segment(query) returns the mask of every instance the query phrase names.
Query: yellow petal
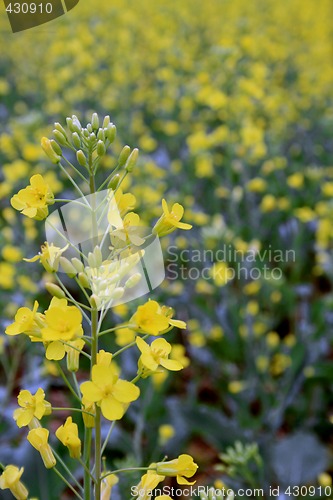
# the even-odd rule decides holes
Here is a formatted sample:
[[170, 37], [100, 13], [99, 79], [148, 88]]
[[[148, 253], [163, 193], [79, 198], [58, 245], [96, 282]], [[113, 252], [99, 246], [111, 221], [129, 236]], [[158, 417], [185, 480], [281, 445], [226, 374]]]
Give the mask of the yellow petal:
[[118, 380], [114, 386], [112, 393], [115, 399], [123, 403], [128, 403], [134, 401], [139, 397], [140, 393], [139, 388], [132, 383], [127, 381], [122, 380]]
[[58, 341], [54, 341], [49, 344], [46, 350], [46, 358], [49, 360], [62, 360], [65, 355], [65, 349], [64, 344]]
[[101, 400], [103, 396], [103, 393], [101, 389], [94, 383], [90, 381], [88, 381], [81, 384], [80, 388], [83, 395], [89, 402], [96, 402]]
[[108, 398], [102, 400], [101, 405], [101, 410], [104, 417], [109, 420], [118, 420], [122, 418], [124, 414], [125, 410], [123, 405], [112, 397], [108, 397]]

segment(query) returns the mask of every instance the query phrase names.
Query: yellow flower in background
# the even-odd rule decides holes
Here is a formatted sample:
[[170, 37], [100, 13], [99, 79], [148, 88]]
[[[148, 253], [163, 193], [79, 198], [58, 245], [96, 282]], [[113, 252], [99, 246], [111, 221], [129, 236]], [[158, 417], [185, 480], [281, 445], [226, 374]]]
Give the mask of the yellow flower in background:
[[6, 328], [5, 333], [10, 336], [17, 335], [22, 333], [26, 333], [28, 334], [34, 332], [34, 333], [38, 330], [38, 326], [36, 322], [37, 316], [37, 311], [39, 304], [35, 300], [33, 310], [28, 309], [30, 308], [25, 307], [18, 309], [18, 310], [15, 316], [15, 321], [10, 325]]
[[95, 403], [100, 406], [103, 416], [109, 420], [118, 420], [122, 418], [126, 410], [129, 403], [136, 400], [140, 394], [140, 390], [132, 383], [119, 378], [116, 370], [112, 366], [94, 365], [92, 369], [92, 380], [82, 383], [80, 387], [83, 395], [86, 400], [90, 402]]
[[48, 214], [48, 205], [53, 204], [54, 202], [54, 197], [48, 185], [40, 174], [37, 174], [31, 177], [29, 186], [21, 190], [11, 198], [11, 204], [16, 210], [21, 211], [23, 215], [38, 220], [42, 220], [46, 218]]
[[138, 372], [143, 379], [156, 371], [160, 365], [168, 370], [175, 371], [181, 370], [183, 366], [179, 361], [175, 360], [169, 359], [172, 347], [164, 338], [160, 338], [153, 341], [151, 345], [147, 344], [141, 337], [137, 337], [136, 342], [137, 346], [141, 352], [141, 355], [138, 362]]
[[172, 207], [171, 211], [169, 211], [167, 203], [165, 199], [163, 199], [162, 202], [163, 213], [156, 223], [153, 229], [153, 233], [159, 235], [157, 236], [162, 237], [171, 233], [177, 229], [189, 230], [193, 227], [191, 225], [183, 222], [180, 222], [184, 214], [184, 210], [183, 206], [178, 203], [174, 203]]
[[0, 262], [0, 287], [5, 289], [8, 290], [13, 288], [14, 286], [15, 270], [14, 266], [11, 263], [7, 262]]
[[174, 477], [176, 476], [178, 484], [191, 485], [195, 484], [196, 481], [190, 482], [185, 478], [190, 478], [197, 472], [198, 466], [193, 460], [191, 456], [187, 454], [180, 454], [179, 457], [170, 461], [160, 462], [156, 463], [156, 470], [157, 474], [160, 474], [165, 476]]
[[35, 256], [29, 259], [25, 258], [23, 260], [27, 262], [35, 262], [38, 260], [40, 261], [46, 271], [52, 273], [58, 271], [59, 265], [59, 260], [63, 252], [67, 250], [69, 245], [67, 245], [62, 249], [53, 245], [53, 243], [50, 244], [46, 241], [45, 244], [41, 246], [41, 251]]
[[303, 174], [299, 173], [294, 173], [296, 174], [291, 175], [288, 177], [287, 178], [287, 184], [291, 187], [295, 189], [299, 189], [303, 187], [304, 183], [304, 178]]
[[162, 446], [175, 436], [175, 429], [172, 425], [168, 424], [164, 424], [159, 427], [158, 431], [159, 437], [159, 442]]
[[2, 250], [2, 254], [3, 258], [9, 262], [15, 263], [20, 261], [22, 258], [22, 254], [21, 250], [17, 247], [10, 245], [5, 245]]
[[18, 427], [30, 425], [35, 416], [39, 421], [44, 415], [50, 415], [52, 410], [51, 405], [48, 401], [45, 400], [45, 394], [43, 389], [39, 388], [33, 396], [28, 390], [21, 390], [18, 396], [18, 403], [21, 408], [16, 409], [14, 412], [13, 417]]
[[48, 445], [49, 432], [47, 429], [39, 427], [40, 428], [32, 429], [28, 434], [27, 439], [29, 442], [40, 454], [44, 464], [47, 469], [52, 468], [56, 465], [56, 460], [51, 449], [49, 443]]
[[218, 287], [224, 286], [231, 280], [233, 276], [232, 269], [228, 267], [228, 265], [224, 262], [216, 262], [218, 263], [214, 263], [211, 269], [210, 273], [215, 283]]
[[136, 337], [136, 335], [135, 331], [129, 328], [119, 328], [115, 330], [115, 334], [116, 338], [115, 340], [118, 346], [122, 347], [134, 341]]
[[70, 457], [76, 459], [80, 458], [81, 454], [81, 441], [78, 434], [78, 428], [77, 424], [72, 422], [72, 417], [68, 417], [65, 423], [58, 428], [55, 433], [56, 437], [61, 441], [63, 445], [67, 447], [69, 451]]
[[13, 465], [7, 465], [4, 470], [0, 477], [0, 489], [4, 490], [9, 489], [13, 495], [17, 500], [27, 500], [28, 496], [28, 490], [20, 480], [22, 475], [24, 471], [23, 467], [19, 469], [19, 468]]

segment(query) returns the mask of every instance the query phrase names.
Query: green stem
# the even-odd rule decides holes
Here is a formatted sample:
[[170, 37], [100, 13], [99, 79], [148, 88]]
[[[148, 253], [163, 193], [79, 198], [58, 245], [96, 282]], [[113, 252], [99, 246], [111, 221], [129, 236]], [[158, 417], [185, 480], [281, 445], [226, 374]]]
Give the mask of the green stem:
[[[73, 179], [70, 174], [66, 171], [65, 167], [60, 163], [59, 162], [59, 166], [61, 169], [65, 174], [73, 185], [75, 187], [82, 198], [85, 199], [85, 196], [78, 185], [77, 184]], [[88, 208], [89, 206], [89, 205], [86, 201], [87, 205]]]
[[72, 486], [66, 479], [58, 470], [56, 467], [53, 467], [54, 472], [58, 475], [61, 479], [68, 487], [80, 500], [84, 500], [78, 492]]
[[146, 467], [132, 467], [134, 468], [129, 468], [119, 469], [109, 472], [103, 475], [101, 479], [103, 480], [104, 479], [108, 476], [112, 474], [115, 474], [123, 472], [142, 471], [146, 471], [151, 470], [156, 471], [156, 468]]
[[86, 467], [85, 466], [84, 473], [84, 496], [85, 500], [90, 500], [91, 498], [91, 478], [90, 473], [87, 472], [90, 468], [91, 442], [92, 434], [92, 429], [90, 428], [85, 427], [84, 434], [84, 459]]
[[72, 411], [77, 412], [84, 413], [93, 417], [95, 415], [85, 410], [76, 408], [58, 407], [53, 407], [52, 405], [52, 410], [57, 411]]
[[57, 367], [60, 373], [60, 374], [68, 388], [72, 394], [80, 403], [81, 405], [81, 399], [78, 394], [77, 394], [68, 380], [64, 372], [61, 367], [60, 363], [57, 361], [56, 360]]
[[112, 432], [115, 425], [116, 421], [113, 421], [110, 426], [110, 428], [104, 442], [101, 451], [102, 456], [104, 452], [111, 435]]
[[[101, 412], [100, 408], [96, 404], [95, 429], [95, 492], [95, 500], [100, 500], [101, 490]], [[91, 363], [91, 368], [95, 365], [97, 360], [98, 344], [98, 313], [97, 309], [93, 309], [91, 317], [92, 346]]]
[[83, 492], [83, 488], [74, 476], [67, 465], [66, 464], [61, 458], [57, 452], [51, 447], [53, 453], [57, 460], [62, 466], [66, 472], [70, 477], [70, 478], [82, 492]]

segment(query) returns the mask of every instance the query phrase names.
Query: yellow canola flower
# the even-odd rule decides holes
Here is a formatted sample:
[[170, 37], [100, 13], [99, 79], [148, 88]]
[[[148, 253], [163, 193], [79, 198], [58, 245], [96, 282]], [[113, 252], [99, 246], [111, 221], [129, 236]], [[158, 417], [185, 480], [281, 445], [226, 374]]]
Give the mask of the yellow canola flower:
[[[157, 486], [161, 482], [165, 479], [164, 475], [157, 474], [155, 470], [148, 470], [147, 473], [142, 476], [140, 481], [138, 485], [136, 486], [136, 490], [138, 494], [137, 500], [151, 500], [152, 496], [152, 492]], [[153, 463], [148, 467], [151, 469], [157, 465]]]
[[38, 326], [36, 322], [37, 317], [37, 310], [39, 305], [37, 301], [35, 301], [34, 306], [32, 310], [26, 307], [19, 308], [15, 316], [15, 321], [10, 325], [6, 328], [5, 333], [10, 336], [17, 335], [23, 333], [29, 333], [34, 332], [38, 330]]
[[136, 400], [140, 394], [140, 390], [133, 383], [120, 379], [117, 372], [118, 370], [111, 364], [110, 366], [94, 365], [92, 369], [92, 380], [81, 384], [81, 391], [85, 400], [97, 404], [101, 409], [103, 416], [107, 419], [112, 421], [121, 419], [125, 412], [129, 403]]
[[72, 422], [72, 417], [68, 417], [64, 425], [62, 425], [56, 430], [55, 434], [57, 438], [61, 441], [63, 445], [67, 447], [71, 458], [78, 459], [81, 457], [81, 441], [78, 434], [78, 428], [77, 424]]
[[165, 306], [160, 307], [160, 306], [156, 301], [150, 300], [143, 305], [138, 307], [136, 313], [131, 317], [130, 324], [134, 326], [132, 327], [142, 333], [147, 333], [153, 335], [158, 335], [165, 332], [170, 326], [172, 326], [183, 329], [186, 329], [186, 323], [182, 321], [172, 319], [173, 309]]
[[159, 442], [162, 446], [163, 445], [169, 441], [169, 440], [175, 436], [175, 429], [172, 425], [168, 424], [164, 424], [160, 426], [158, 430], [159, 438]]
[[48, 443], [49, 433], [47, 429], [39, 427], [40, 428], [32, 429], [28, 434], [27, 439], [32, 446], [39, 452], [46, 468], [48, 469], [53, 467], [56, 465], [56, 461], [52, 451]]
[[18, 396], [18, 403], [21, 408], [16, 409], [14, 412], [13, 417], [18, 427], [26, 426], [31, 424], [34, 418], [40, 420], [43, 416], [51, 414], [51, 404], [45, 400], [45, 394], [43, 389], [39, 388], [33, 396], [30, 391], [26, 390], [21, 390]]
[[162, 202], [163, 213], [156, 223], [153, 229], [153, 233], [161, 237], [169, 234], [176, 230], [177, 228], [185, 230], [190, 230], [192, 227], [192, 225], [182, 222], [180, 222], [184, 214], [184, 210], [183, 206], [178, 203], [174, 203], [172, 207], [171, 211], [169, 211], [167, 203], [165, 199], [163, 199]]
[[110, 225], [114, 225], [115, 220], [118, 220], [120, 214], [120, 217], [125, 217], [126, 213], [134, 209], [136, 203], [136, 199], [134, 195], [130, 193], [123, 193], [122, 189], [119, 188], [113, 195], [113, 192], [110, 201], [110, 205], [108, 213], [108, 221]]
[[67, 250], [69, 245], [67, 245], [62, 249], [58, 247], [53, 245], [53, 243], [50, 244], [46, 241], [45, 244], [41, 246], [41, 252], [29, 259], [25, 258], [23, 260], [27, 262], [36, 262], [38, 259], [48, 273], [58, 272], [60, 258], [63, 252]]
[[196, 481], [190, 482], [184, 478], [190, 478], [197, 472], [198, 466], [193, 460], [191, 456], [187, 454], [180, 454], [179, 457], [170, 461], [156, 463], [156, 470], [157, 474], [159, 474], [172, 477], [176, 476], [178, 484], [193, 485]]
[[28, 491], [24, 485], [20, 480], [22, 475], [24, 471], [23, 467], [19, 469], [19, 468], [13, 465], [7, 465], [4, 470], [0, 477], [0, 489], [4, 490], [9, 489], [14, 497], [18, 500], [27, 500], [28, 496]]
[[138, 374], [140, 374], [142, 378], [146, 378], [157, 370], [160, 365], [168, 370], [175, 371], [181, 370], [183, 366], [178, 360], [169, 359], [169, 354], [171, 353], [172, 347], [164, 338], [160, 338], [153, 341], [151, 345], [147, 343], [141, 338], [137, 336], [136, 342], [137, 346], [141, 352], [141, 355], [138, 362]]
[[12, 207], [21, 212], [28, 217], [38, 220], [42, 220], [46, 218], [48, 214], [48, 205], [54, 204], [54, 196], [48, 185], [40, 174], [36, 174], [30, 178], [30, 185], [20, 191], [11, 198], [11, 203]]
[[131, 213], [126, 214], [122, 222], [122, 226], [112, 231], [110, 234], [112, 238], [116, 237], [122, 241], [128, 243], [130, 242], [137, 246], [144, 244], [144, 239], [139, 236], [137, 228], [140, 224], [140, 219], [139, 215], [133, 212], [129, 212]]
[[101, 500], [110, 500], [112, 489], [119, 481], [118, 477], [114, 474], [109, 474], [102, 480], [101, 485]]
[[68, 342], [83, 334], [82, 325], [82, 312], [75, 306], [67, 306], [67, 299], [59, 299], [54, 297], [51, 302], [49, 309], [45, 313], [45, 326], [41, 331], [43, 341], [63, 341]]

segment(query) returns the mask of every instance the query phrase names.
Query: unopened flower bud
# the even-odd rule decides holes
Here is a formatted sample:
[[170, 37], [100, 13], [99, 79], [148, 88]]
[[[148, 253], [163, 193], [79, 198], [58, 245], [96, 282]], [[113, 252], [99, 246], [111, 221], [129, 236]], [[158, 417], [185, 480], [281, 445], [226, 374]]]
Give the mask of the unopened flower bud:
[[107, 138], [110, 142], [111, 143], [115, 140], [117, 131], [116, 128], [116, 127], [113, 123], [109, 123], [109, 124], [106, 129], [106, 136]]
[[138, 158], [139, 152], [140, 151], [136, 148], [135, 148], [130, 155], [127, 160], [125, 165], [125, 169], [130, 173], [133, 169], [136, 164]]
[[60, 162], [61, 158], [62, 157], [58, 155], [53, 148], [51, 142], [48, 138], [44, 137], [43, 137], [41, 141], [41, 144], [42, 148], [51, 161], [56, 164]]
[[89, 301], [92, 307], [92, 308], [97, 309], [98, 307], [98, 297], [94, 294], [90, 296]]
[[57, 123], [54, 123], [55, 130], [59, 131], [62, 135], [66, 137], [67, 133], [66, 135], [66, 130], [64, 128], [60, 123], [56, 122]]
[[58, 143], [55, 140], [51, 139], [50, 142], [53, 149], [60, 157], [62, 154], [62, 150]]
[[84, 269], [84, 265], [81, 260], [76, 257], [75, 257], [71, 259], [71, 261], [73, 265], [77, 271], [78, 273], [83, 271]]
[[59, 131], [55, 129], [53, 130], [53, 134], [55, 138], [58, 142], [60, 144], [64, 146], [68, 145], [67, 144], [67, 137], [65, 136]]
[[62, 256], [61, 256], [59, 260], [60, 265], [62, 269], [70, 278], [74, 278], [76, 276], [77, 272], [77, 271], [71, 262], [66, 258]]
[[78, 133], [77, 132], [73, 132], [75, 133], [72, 133], [72, 142], [73, 144], [76, 149], [80, 149], [81, 147], [81, 140]]
[[105, 145], [103, 141], [101, 140], [100, 139], [97, 143], [97, 152], [98, 156], [104, 156], [106, 151]]
[[128, 158], [131, 152], [131, 150], [129, 146], [127, 145], [125, 146], [124, 146], [120, 154], [118, 161], [118, 165], [121, 167], [123, 167], [125, 165]]
[[103, 126], [103, 128], [107, 128], [108, 124], [109, 126], [110, 120], [110, 116], [108, 115], [106, 115], [103, 120], [102, 128]]
[[97, 113], [93, 113], [91, 122], [92, 128], [95, 132], [96, 131], [99, 129], [99, 118]]
[[85, 155], [82, 150], [78, 150], [76, 154], [77, 160], [78, 162], [81, 166], [86, 167], [87, 165], [87, 160], [85, 156]]
[[126, 281], [125, 286], [127, 288], [132, 288], [136, 286], [138, 284], [142, 277], [140, 273], [136, 273], [133, 275]]
[[113, 300], [117, 300], [121, 298], [124, 294], [125, 291], [123, 287], [116, 287], [112, 294], [112, 298]]
[[80, 272], [78, 275], [78, 278], [79, 282], [83, 288], [88, 288], [88, 290], [91, 286], [91, 285], [85, 273], [84, 272]]
[[65, 298], [66, 295], [65, 294], [63, 290], [57, 285], [53, 283], [49, 282], [48, 281], [45, 285], [46, 290], [53, 296], [59, 298]]
[[100, 128], [97, 134], [97, 139], [102, 141], [104, 142], [106, 137], [105, 134], [105, 133], [104, 129]]
[[108, 187], [109, 189], [116, 190], [117, 187], [119, 183], [120, 179], [120, 175], [118, 174], [117, 174], [113, 176], [109, 182]]
[[76, 115], [72, 115], [72, 130], [70, 131], [80, 133], [82, 129], [82, 126], [79, 120]]

